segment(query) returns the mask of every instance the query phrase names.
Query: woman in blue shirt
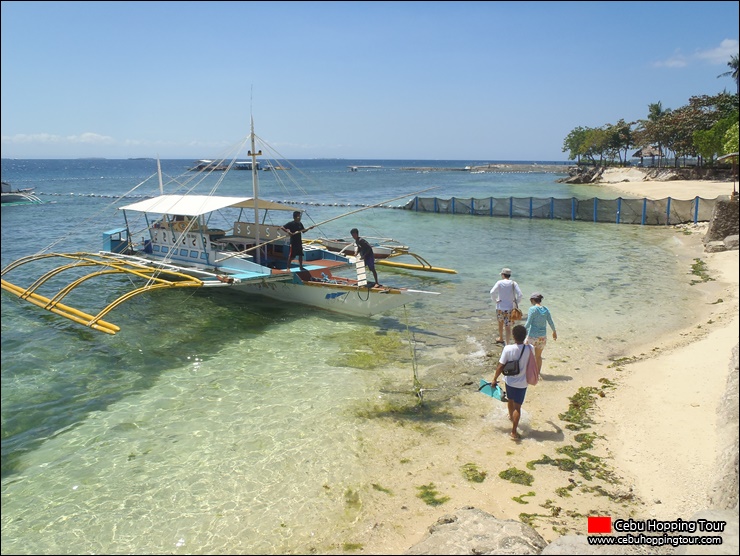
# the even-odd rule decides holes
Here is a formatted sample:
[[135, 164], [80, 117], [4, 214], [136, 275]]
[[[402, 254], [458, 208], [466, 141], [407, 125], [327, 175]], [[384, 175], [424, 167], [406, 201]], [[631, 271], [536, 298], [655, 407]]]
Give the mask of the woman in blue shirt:
[[535, 356], [540, 372], [542, 368], [542, 353], [545, 347], [547, 340], [547, 325], [549, 324], [552, 331], [553, 340], [557, 340], [557, 333], [549, 309], [541, 304], [543, 297], [542, 293], [532, 293], [530, 300], [533, 306], [529, 310], [525, 327], [527, 331], [527, 337], [525, 343], [532, 345], [535, 350]]

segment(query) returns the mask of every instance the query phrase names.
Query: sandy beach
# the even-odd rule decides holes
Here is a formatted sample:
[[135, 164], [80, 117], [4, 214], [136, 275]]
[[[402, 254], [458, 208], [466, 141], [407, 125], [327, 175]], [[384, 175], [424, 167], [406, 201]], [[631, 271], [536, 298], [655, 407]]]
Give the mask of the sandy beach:
[[[615, 361], [605, 361], [595, 372], [566, 374], [567, 367], [558, 367], [548, 343], [540, 385], [529, 388], [521, 423], [522, 441], [509, 440], [506, 406], [474, 391], [478, 375], [459, 373], [461, 393], [445, 406], [455, 408], [436, 422], [402, 426], [389, 424], [367, 432], [367, 464], [371, 494], [363, 499], [363, 510], [346, 532], [345, 542], [357, 543], [365, 554], [401, 554], [422, 539], [435, 520], [462, 507], [473, 506], [502, 519], [528, 520], [549, 543], [564, 534], [586, 534], [586, 516], [607, 515], [617, 518], [689, 519], [695, 512], [710, 507], [709, 498], [720, 441], [717, 426], [717, 409], [726, 385], [732, 350], [740, 337], [738, 313], [738, 251], [704, 253], [702, 239], [706, 226], [698, 225], [691, 234], [681, 234], [677, 255], [683, 264], [699, 258], [706, 262], [711, 280], [696, 285], [696, 319], [692, 325], [663, 338], [650, 338], [645, 345], [628, 347], [626, 355]], [[615, 188], [630, 196], [679, 199], [710, 198], [732, 193], [733, 183], [694, 181], [621, 181], [593, 186]], [[594, 404], [588, 429], [572, 431], [558, 416], [569, 409], [569, 401], [582, 388], [592, 389]], [[465, 355], [464, 345], [436, 369], [425, 369], [426, 376], [457, 372]], [[533, 475], [531, 487], [499, 478], [499, 472], [511, 468]], [[449, 501], [436, 506], [423, 503], [417, 485], [429, 485], [440, 499], [449, 496]], [[574, 449], [593, 455], [576, 458], [576, 469], [565, 469], [552, 464]], [[471, 462], [487, 475], [482, 483], [466, 479], [460, 469]], [[339, 542], [332, 553], [348, 553]], [[377, 468], [387, 470], [382, 477], [372, 475]], [[372, 448], [379, 441], [385, 446], [381, 452]]]
[[594, 185], [598, 187], [608, 187], [621, 192], [627, 197], [658, 199], [670, 198], [682, 200], [689, 200], [699, 197], [707, 199], [713, 199], [721, 195], [731, 195], [733, 190], [738, 191], [738, 182], [703, 180], [690, 181], [686, 180], [644, 180], [645, 175], [641, 170], [633, 168], [624, 169], [616, 168], [607, 170], [602, 174], [601, 183]]

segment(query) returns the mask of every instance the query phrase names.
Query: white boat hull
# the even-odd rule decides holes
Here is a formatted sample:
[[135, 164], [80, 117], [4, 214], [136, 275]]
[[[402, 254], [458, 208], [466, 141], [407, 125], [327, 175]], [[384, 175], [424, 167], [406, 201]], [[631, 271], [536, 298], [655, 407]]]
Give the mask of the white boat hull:
[[344, 286], [319, 283], [254, 281], [233, 286], [236, 289], [288, 303], [296, 303], [354, 317], [367, 317], [385, 312], [418, 300], [425, 294], [434, 293], [415, 290], [388, 288], [372, 288], [352, 286]]

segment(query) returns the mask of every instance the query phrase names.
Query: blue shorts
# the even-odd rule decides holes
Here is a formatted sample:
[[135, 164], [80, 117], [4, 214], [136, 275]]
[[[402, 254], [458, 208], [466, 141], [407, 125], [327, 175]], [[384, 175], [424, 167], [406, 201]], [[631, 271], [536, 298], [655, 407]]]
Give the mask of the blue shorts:
[[371, 270], [371, 271], [375, 269], [375, 259], [373, 255], [368, 255], [364, 260], [366, 267]]
[[520, 405], [524, 403], [527, 388], [520, 388], [509, 386], [507, 383], [506, 388], [507, 398]]

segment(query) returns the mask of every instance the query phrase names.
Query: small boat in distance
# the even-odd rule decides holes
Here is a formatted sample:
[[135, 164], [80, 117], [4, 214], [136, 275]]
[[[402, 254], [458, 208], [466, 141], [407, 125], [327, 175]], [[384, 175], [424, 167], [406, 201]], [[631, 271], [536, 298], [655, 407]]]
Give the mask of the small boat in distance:
[[[189, 171], [195, 171], [199, 172], [204, 171], [228, 171], [230, 164], [223, 160], [217, 161], [206, 159], [201, 159], [196, 161], [192, 167], [188, 168]], [[233, 161], [231, 164], [231, 169], [238, 170], [252, 170], [253, 161]], [[260, 169], [259, 162], [255, 161], [256, 168]]]
[[2, 181], [2, 195], [1, 200], [2, 204], [23, 204], [42, 203], [42, 200], [34, 194], [34, 188], [14, 189], [11, 184], [5, 181]]

